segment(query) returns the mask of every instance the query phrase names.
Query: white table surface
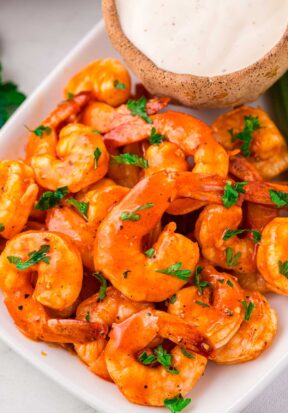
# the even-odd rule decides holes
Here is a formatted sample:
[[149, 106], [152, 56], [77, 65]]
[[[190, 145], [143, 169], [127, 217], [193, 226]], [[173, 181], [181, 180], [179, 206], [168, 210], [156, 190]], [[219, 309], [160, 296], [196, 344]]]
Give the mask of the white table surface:
[[[101, 17], [101, 0], [0, 0], [0, 60], [4, 67], [4, 76], [14, 81], [28, 94], [34, 89], [53, 68]], [[45, 413], [92, 413], [96, 411], [84, 404], [55, 384], [22, 359], [0, 341], [0, 413], [27, 413], [31, 411]], [[241, 413], [283, 413], [288, 411], [288, 371], [282, 374], [254, 401]]]

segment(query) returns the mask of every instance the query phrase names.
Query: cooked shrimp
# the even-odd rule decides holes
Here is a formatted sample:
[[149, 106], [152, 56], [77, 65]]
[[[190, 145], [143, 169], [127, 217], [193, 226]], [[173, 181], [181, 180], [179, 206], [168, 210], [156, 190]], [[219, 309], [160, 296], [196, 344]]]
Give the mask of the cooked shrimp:
[[259, 271], [266, 282], [269, 289], [280, 294], [288, 295], [288, 256], [286, 247], [288, 236], [288, 217], [279, 217], [274, 219], [269, 223], [267, 224], [262, 233], [262, 237], [257, 254], [257, 266]]
[[33, 170], [23, 162], [19, 161], [0, 161], [0, 183], [1, 187], [0, 198], [0, 218], [1, 230], [0, 235], [7, 239], [11, 238], [21, 231], [24, 227], [34, 206], [38, 192], [38, 187], [34, 181]]
[[267, 285], [266, 281], [264, 279], [259, 272], [255, 272], [253, 273], [238, 273], [237, 275], [237, 279], [240, 285], [243, 289], [245, 289], [258, 292], [262, 294], [265, 294], [271, 291]]
[[[115, 325], [110, 335], [110, 339], [105, 350], [105, 358], [109, 374], [125, 397], [131, 402], [144, 405], [163, 406], [165, 399], [174, 397], [180, 394], [184, 396], [190, 391], [204, 372], [207, 363], [206, 358], [194, 352], [195, 351], [208, 356], [212, 348], [208, 339], [192, 326], [175, 316], [154, 310], [144, 310], [132, 316], [122, 323]], [[172, 367], [177, 370], [179, 374], [172, 374], [161, 365], [157, 367], [143, 365], [136, 357], [158, 336], [168, 339], [177, 344], [171, 352], [172, 358]], [[193, 352], [193, 358], [189, 358], [182, 353], [181, 347]]]
[[151, 117], [152, 124], [147, 123], [140, 118], [133, 122], [120, 125], [120, 126], [105, 134], [104, 139], [106, 144], [111, 147], [116, 147], [146, 139], [152, 134], [152, 128], [155, 128], [156, 132], [162, 135], [170, 142], [174, 143], [184, 152], [186, 156], [194, 156], [195, 165], [192, 172], [211, 174], [217, 174], [221, 176], [227, 176], [229, 163], [229, 158], [225, 149], [213, 138], [210, 128], [201, 121], [190, 115], [178, 112], [169, 111], [165, 113], [155, 115]]
[[42, 137], [35, 136], [35, 132], [31, 134], [27, 148], [27, 156], [34, 171], [36, 180], [42, 187], [55, 191], [58, 187], [68, 186], [70, 192], [77, 192], [83, 188], [101, 179], [107, 173], [109, 156], [105, 146], [99, 133], [84, 125], [76, 123], [68, 124], [61, 129], [58, 138], [57, 130], [62, 123], [66, 121], [71, 115], [80, 110], [82, 104], [88, 100], [85, 96], [78, 95], [73, 100], [63, 103], [44, 121], [42, 126], [48, 129], [43, 133]]
[[[135, 313], [149, 307], [152, 308], [150, 303], [133, 302], [122, 295], [119, 291], [112, 287], [107, 288], [105, 298], [99, 299], [99, 293], [95, 294], [81, 303], [77, 309], [76, 319], [85, 321], [88, 317], [90, 322], [94, 322], [106, 325], [108, 332], [114, 323], [120, 323]], [[75, 349], [81, 360], [89, 366], [90, 370], [99, 376], [107, 380], [112, 381], [107, 370], [104, 354], [104, 350], [110, 338], [104, 336], [91, 343], [83, 344], [76, 344]]]
[[[237, 138], [238, 134], [244, 130], [245, 126], [245, 119], [256, 119], [257, 123], [256, 127], [251, 129], [248, 136], [252, 138], [249, 153], [247, 153], [249, 162], [254, 165], [264, 179], [273, 178], [288, 168], [288, 148], [284, 138], [270, 118], [262, 109], [243, 106], [232, 111], [225, 113], [217, 118], [212, 125], [212, 129], [215, 137], [228, 151], [244, 143]], [[232, 136], [235, 136], [234, 141]]]
[[70, 93], [77, 94], [84, 91], [92, 91], [98, 101], [105, 102], [112, 106], [117, 106], [127, 101], [130, 95], [131, 83], [130, 76], [126, 68], [116, 59], [109, 58], [105, 59], [101, 59], [95, 60], [71, 78], [65, 89], [65, 94], [68, 98]]
[[223, 364], [232, 364], [245, 362], [256, 359], [265, 350], [270, 346], [277, 330], [277, 317], [275, 311], [270, 306], [266, 299], [258, 292], [246, 290], [244, 291], [245, 295], [246, 309], [250, 306], [254, 306], [248, 320], [242, 322], [241, 327], [227, 344], [219, 349], [216, 350], [216, 357], [214, 361]]
[[[35, 340], [41, 340], [57, 342], [82, 342], [93, 341], [101, 334], [106, 332], [105, 328], [98, 323], [90, 324], [73, 320], [56, 320], [50, 319], [46, 307], [57, 310], [62, 310], [73, 304], [80, 293], [82, 282], [82, 264], [80, 254], [70, 239], [66, 235], [44, 231], [29, 231], [17, 235], [7, 243], [5, 248], [0, 257], [0, 286], [4, 294], [6, 307], [18, 328], [27, 336]], [[34, 288], [35, 274], [39, 275]]]
[[179, 290], [176, 294], [175, 302], [168, 304], [168, 312], [182, 318], [195, 326], [204, 334], [208, 337], [216, 348], [222, 347], [232, 338], [239, 328], [243, 320], [244, 311], [240, 303], [244, 298], [243, 292], [235, 278], [225, 273], [221, 273], [217, 271], [211, 266], [206, 266], [198, 276], [199, 278], [196, 285]]
[[136, 301], [162, 301], [173, 294], [189, 280], [199, 258], [199, 252], [198, 245], [182, 235], [175, 233], [176, 227], [175, 223], [170, 222], [164, 229], [148, 254], [143, 252], [142, 245], [142, 240], [159, 222], [162, 216], [174, 199], [184, 196], [202, 201], [221, 202], [221, 194], [226, 182], [224, 178], [210, 176], [187, 172], [174, 172], [162, 171], [141, 180], [124, 198], [118, 205], [113, 208], [98, 228], [94, 251], [94, 262], [96, 271], [101, 271], [110, 282], [126, 296]]
[[[207, 205], [201, 213], [197, 221], [195, 229], [195, 236], [199, 243], [203, 256], [212, 263], [226, 269], [230, 269], [238, 273], [248, 273], [256, 271], [255, 252], [255, 245], [250, 232], [241, 239], [236, 235], [224, 241], [224, 236], [227, 230], [236, 230], [242, 220], [242, 209], [235, 205], [227, 209], [222, 205]], [[229, 260], [228, 254], [233, 255], [232, 260]]]
[[76, 195], [75, 199], [79, 202], [84, 202], [88, 204], [87, 219], [81, 215], [70, 206], [62, 206], [53, 208], [48, 211], [46, 219], [46, 224], [49, 231], [55, 231], [66, 234], [72, 239], [79, 250], [84, 264], [88, 269], [94, 270], [93, 255], [93, 246], [98, 227], [107, 214], [109, 210], [121, 200], [127, 194], [128, 189], [124, 187], [116, 185], [111, 179], [102, 179]]

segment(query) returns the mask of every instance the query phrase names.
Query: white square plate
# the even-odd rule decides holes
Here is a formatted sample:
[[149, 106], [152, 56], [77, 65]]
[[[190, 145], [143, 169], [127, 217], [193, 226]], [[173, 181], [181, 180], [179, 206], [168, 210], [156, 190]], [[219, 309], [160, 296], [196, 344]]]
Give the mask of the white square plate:
[[[288, 323], [287, 298], [279, 296], [270, 296], [269, 300], [279, 315], [279, 330], [276, 338], [271, 348], [255, 361], [246, 364], [231, 366], [220, 366], [210, 363], [203, 377], [191, 392], [192, 403], [186, 408], [185, 413], [227, 413], [238, 412], [252, 399], [288, 364]], [[137, 406], [126, 401], [114, 385], [104, 381], [94, 375], [80, 362], [78, 358], [63, 350], [40, 342], [32, 342], [20, 334], [14, 325], [1, 299], [0, 314], [0, 338], [16, 351], [50, 377], [78, 397], [102, 413], [159, 413], [160, 409]], [[75, 48], [26, 101], [6, 125], [2, 129], [0, 135], [0, 153], [2, 159], [15, 159], [22, 153], [28, 134], [23, 125], [34, 127], [38, 125], [63, 97], [63, 88], [71, 76], [95, 58], [118, 56], [112, 47], [105, 33], [102, 21]], [[211, 110], [194, 113], [209, 123], [218, 115], [219, 111]], [[268, 109], [266, 99], [262, 98], [260, 104]], [[47, 353], [47, 358], [41, 355], [42, 350]]]

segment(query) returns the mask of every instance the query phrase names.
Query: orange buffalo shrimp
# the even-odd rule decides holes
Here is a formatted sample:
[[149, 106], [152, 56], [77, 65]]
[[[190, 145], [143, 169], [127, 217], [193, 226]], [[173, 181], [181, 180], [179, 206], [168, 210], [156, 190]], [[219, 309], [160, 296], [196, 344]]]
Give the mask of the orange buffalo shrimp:
[[[78, 306], [76, 316], [77, 320], [84, 320], [89, 319], [89, 322], [94, 322], [106, 325], [108, 330], [109, 331], [114, 323], [118, 324], [125, 320], [133, 314], [146, 308], [151, 307], [151, 303], [134, 302], [122, 295], [119, 291], [112, 287], [108, 287], [104, 298], [99, 297], [99, 293], [95, 294], [84, 301]], [[109, 340], [108, 336], [102, 336], [93, 342], [84, 344], [75, 344], [75, 351], [82, 361], [87, 364], [92, 372], [105, 379], [111, 381], [110, 375], [107, 370], [104, 354], [105, 348]]]
[[[137, 404], [155, 406], [163, 406], [165, 401], [178, 395], [185, 396], [194, 386], [199, 378], [203, 375], [207, 361], [202, 355], [207, 356], [211, 355], [212, 346], [209, 340], [194, 327], [178, 317], [159, 311], [147, 309], [133, 315], [120, 324], [115, 325], [110, 335], [110, 339], [105, 350], [105, 358], [108, 371], [111, 377], [119, 389], [128, 400]], [[142, 364], [141, 360], [148, 346], [159, 337], [168, 339], [177, 345], [172, 349], [170, 357], [172, 364], [170, 369], [161, 365], [155, 367], [148, 365]], [[177, 373], [171, 374], [171, 369]], [[186, 357], [188, 352], [191, 358]]]
[[[148, 177], [144, 178], [126, 195], [122, 201], [110, 211], [99, 227], [96, 236], [94, 252], [94, 262], [96, 271], [100, 271], [110, 280], [113, 285], [129, 298], [138, 301], [162, 301], [173, 294], [188, 281], [189, 277], [193, 272], [199, 257], [198, 245], [182, 235], [175, 233], [176, 223], [169, 223], [161, 233], [157, 242], [146, 253], [142, 249], [142, 240], [159, 222], [164, 212], [177, 196], [199, 197], [201, 200], [218, 199], [218, 187], [222, 192], [225, 179], [204, 176], [187, 172], [178, 173], [163, 171]], [[214, 184], [217, 192], [213, 194]], [[217, 186], [220, 180], [221, 185]]]
[[217, 174], [221, 176], [227, 176], [229, 163], [229, 158], [226, 151], [213, 137], [210, 128], [200, 120], [192, 116], [180, 112], [168, 111], [168, 112], [151, 116], [151, 125], [140, 118], [133, 122], [124, 124], [116, 128], [105, 134], [104, 139], [106, 144], [110, 147], [116, 147], [146, 139], [152, 134], [152, 128], [155, 128], [156, 133], [163, 135], [168, 141], [174, 143], [184, 152], [186, 156], [194, 156], [195, 165], [192, 172], [211, 174]]
[[47, 212], [46, 224], [49, 231], [55, 231], [66, 234], [72, 239], [79, 250], [84, 264], [88, 269], [94, 270], [93, 255], [93, 246], [98, 227], [107, 214], [109, 210], [120, 201], [129, 190], [124, 187], [116, 185], [111, 179], [102, 179], [76, 195], [75, 199], [79, 202], [84, 202], [88, 205], [87, 218], [82, 216], [71, 207], [62, 205], [58, 207], [51, 209]]
[[287, 145], [283, 136], [269, 117], [262, 109], [243, 106], [232, 111], [223, 114], [216, 119], [212, 126], [213, 133], [216, 139], [228, 150], [241, 146], [243, 142], [239, 133], [247, 133], [243, 139], [247, 142], [247, 135], [251, 142], [249, 150], [244, 150], [244, 155], [248, 155], [247, 160], [256, 167], [262, 178], [267, 179], [275, 177], [288, 168], [288, 150]]
[[117, 106], [127, 101], [130, 95], [131, 83], [130, 77], [128, 71], [117, 59], [108, 58], [106, 59], [101, 59], [95, 60], [71, 78], [65, 89], [65, 95], [67, 99], [70, 94], [77, 94], [84, 91], [92, 91], [97, 100], [101, 102], [105, 102], [112, 106]]
[[251, 232], [242, 239], [235, 235], [226, 240], [225, 239], [228, 230], [236, 230], [242, 220], [242, 209], [235, 205], [227, 209], [222, 205], [207, 205], [200, 214], [195, 227], [195, 236], [199, 243], [203, 256], [212, 263], [226, 269], [230, 269], [238, 273], [252, 273], [256, 271], [255, 252], [256, 243], [252, 238]]
[[35, 131], [30, 135], [28, 144], [26, 150], [27, 159], [34, 170], [35, 177], [38, 184], [47, 189], [54, 190], [60, 187], [68, 186], [70, 192], [77, 192], [83, 188], [101, 179], [107, 173], [109, 156], [105, 146], [99, 133], [84, 125], [77, 123], [72, 123], [65, 126], [61, 129], [58, 137], [58, 129], [72, 116], [78, 113], [85, 104], [91, 99], [91, 95], [85, 93], [76, 96], [71, 100], [64, 102], [57, 107], [43, 123], [38, 129], [42, 127], [40, 131], [41, 136], [36, 135]]
[[0, 183], [1, 187], [0, 198], [0, 218], [1, 230], [0, 235], [7, 239], [11, 238], [23, 229], [27, 222], [37, 197], [38, 191], [38, 187], [34, 181], [33, 170], [23, 162], [19, 161], [0, 161]]
[[243, 307], [240, 303], [244, 298], [243, 292], [235, 278], [227, 274], [216, 271], [213, 267], [209, 265], [204, 268], [200, 266], [195, 279], [195, 285], [182, 289], [177, 292], [172, 304], [171, 301], [168, 306], [168, 312], [182, 318], [195, 326], [210, 339], [216, 349], [221, 347], [229, 341], [237, 331], [242, 323], [244, 314]]
[[258, 292], [245, 290], [246, 316], [239, 329], [229, 342], [223, 347], [216, 349], [216, 356], [213, 361], [222, 364], [232, 364], [245, 362], [256, 359], [264, 351], [269, 347], [277, 331], [277, 317], [275, 312], [270, 306], [267, 300]]
[[266, 282], [269, 289], [280, 294], [288, 295], [288, 256], [286, 247], [288, 236], [288, 217], [278, 217], [275, 218], [267, 224], [263, 231], [261, 240], [257, 254], [257, 268]]
[[[97, 323], [88, 324], [77, 320], [59, 320], [50, 318], [48, 309], [63, 310], [72, 305], [78, 297], [82, 286], [82, 262], [78, 251], [70, 239], [66, 235], [44, 231], [28, 231], [17, 235], [7, 243], [5, 248], [0, 257], [0, 285], [5, 298], [5, 304], [16, 325], [22, 333], [34, 340], [41, 340], [53, 342], [81, 342], [94, 341], [99, 335], [107, 333], [105, 327]], [[38, 278], [34, 279], [37, 273]]]

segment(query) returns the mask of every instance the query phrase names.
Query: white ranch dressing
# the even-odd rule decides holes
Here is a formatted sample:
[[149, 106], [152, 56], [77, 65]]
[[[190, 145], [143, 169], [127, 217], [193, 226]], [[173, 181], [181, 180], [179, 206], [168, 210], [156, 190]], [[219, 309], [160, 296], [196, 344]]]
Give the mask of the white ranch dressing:
[[186, 73], [202, 76], [211, 76], [234, 72], [249, 65], [254, 63], [266, 54], [282, 38], [288, 23], [288, 0], [115, 0], [122, 28], [128, 39], [160, 68], [181, 74]]

